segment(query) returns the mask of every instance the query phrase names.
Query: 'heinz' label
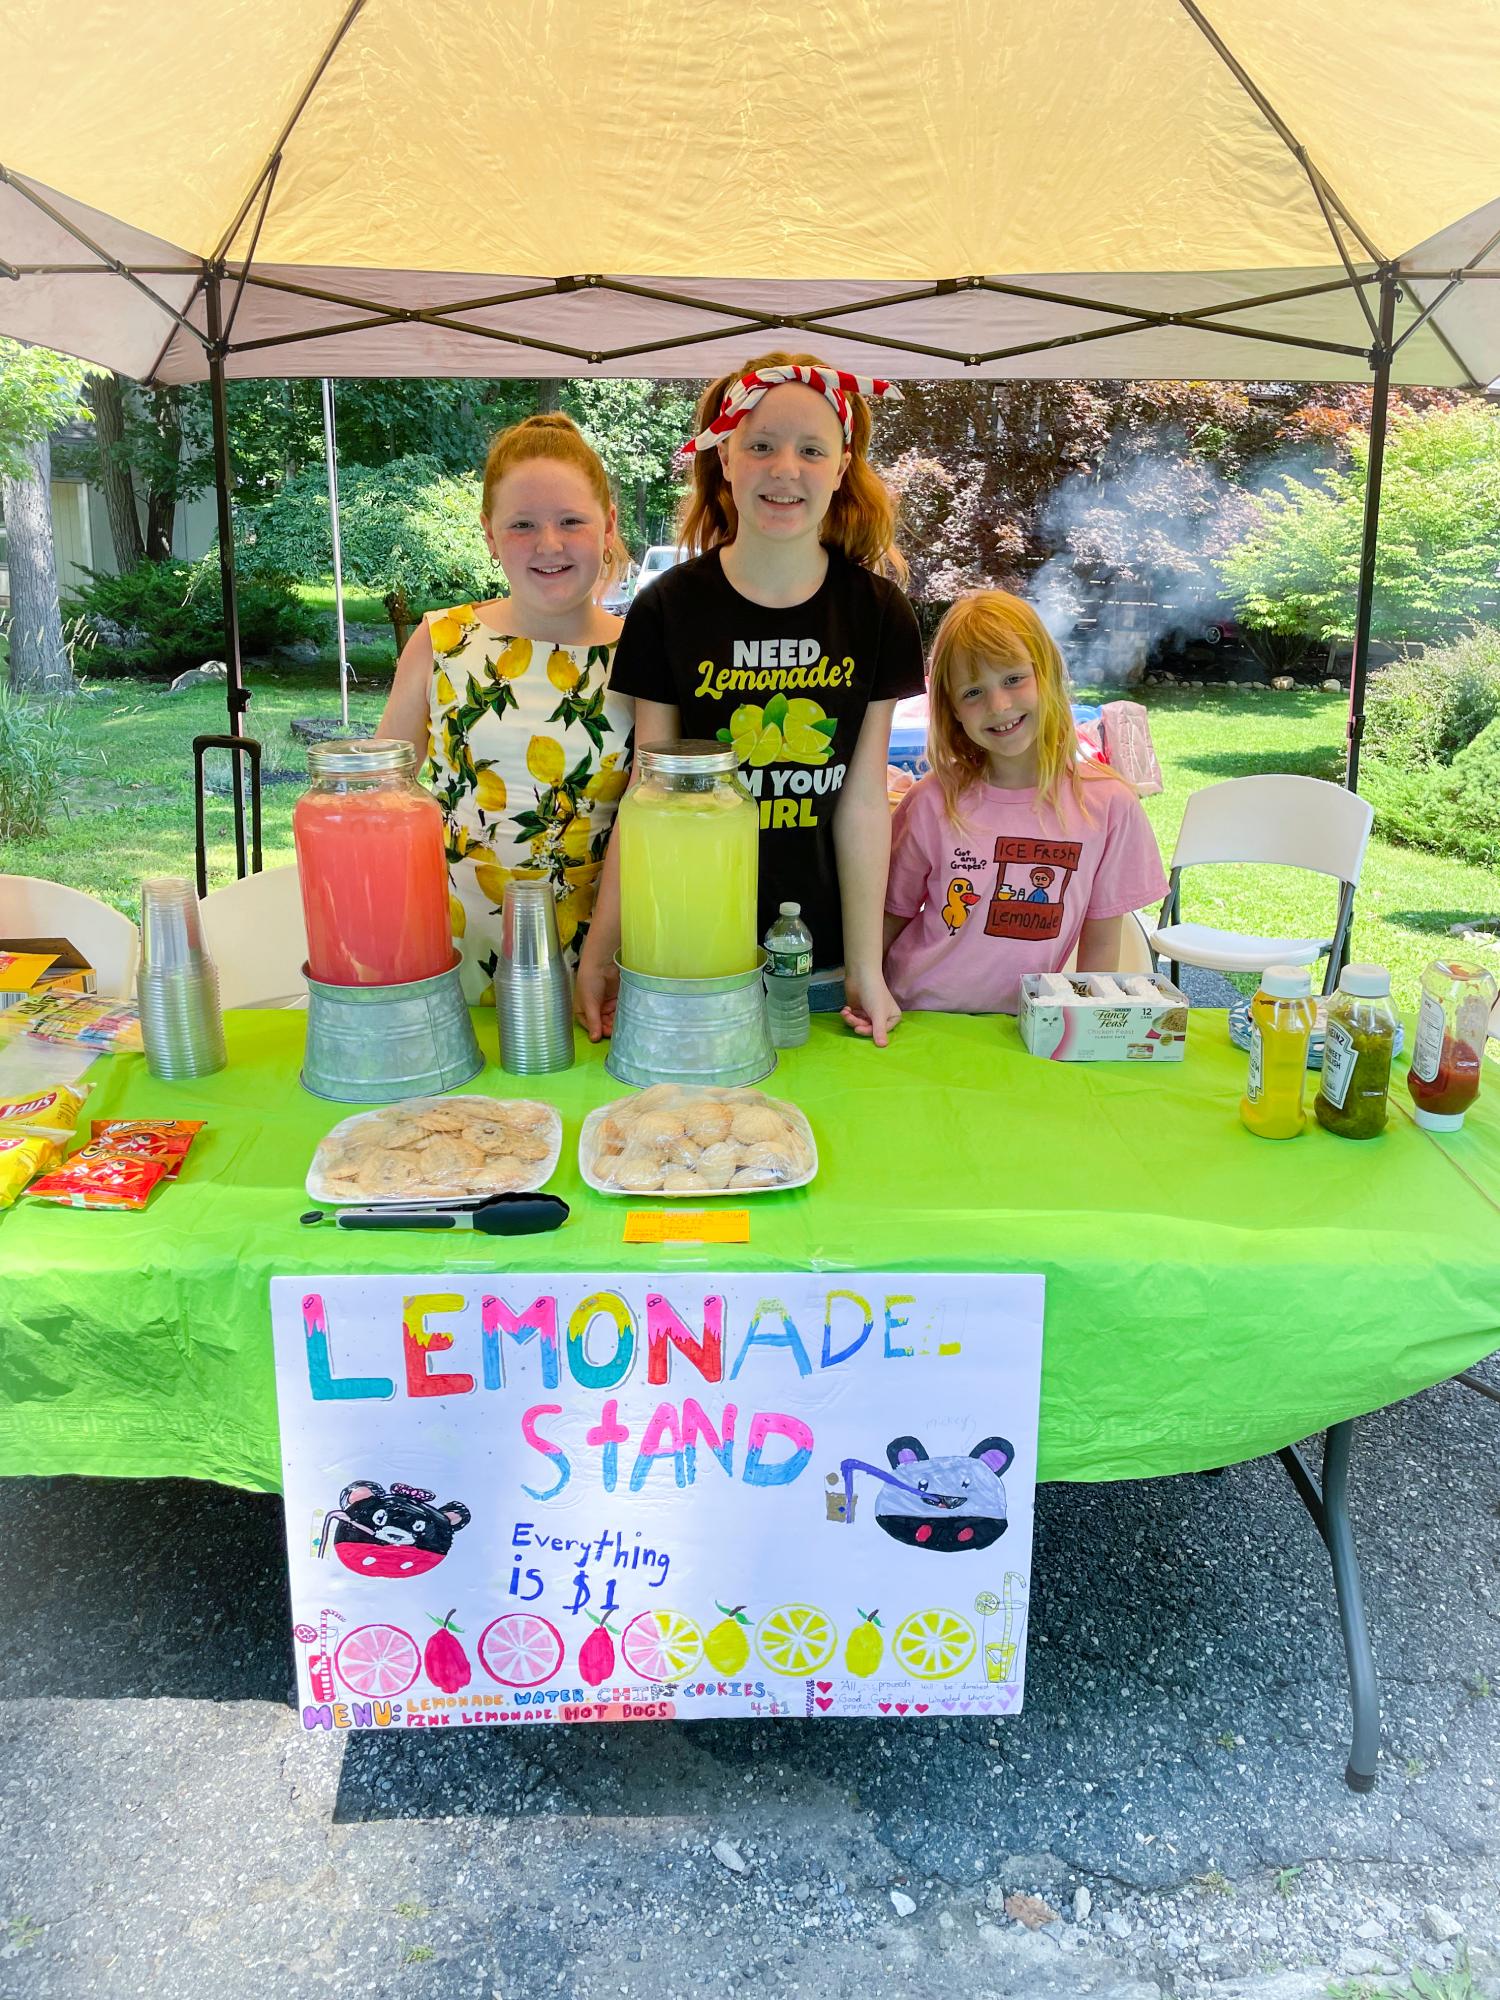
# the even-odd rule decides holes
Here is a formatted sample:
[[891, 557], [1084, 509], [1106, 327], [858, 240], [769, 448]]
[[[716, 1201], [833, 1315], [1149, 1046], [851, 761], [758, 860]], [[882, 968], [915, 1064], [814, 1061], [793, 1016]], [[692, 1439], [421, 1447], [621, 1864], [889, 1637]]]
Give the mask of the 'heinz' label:
[[1334, 1108], [1343, 1109], [1356, 1064], [1357, 1055], [1353, 1038], [1340, 1022], [1329, 1022], [1325, 1037], [1321, 1093]]

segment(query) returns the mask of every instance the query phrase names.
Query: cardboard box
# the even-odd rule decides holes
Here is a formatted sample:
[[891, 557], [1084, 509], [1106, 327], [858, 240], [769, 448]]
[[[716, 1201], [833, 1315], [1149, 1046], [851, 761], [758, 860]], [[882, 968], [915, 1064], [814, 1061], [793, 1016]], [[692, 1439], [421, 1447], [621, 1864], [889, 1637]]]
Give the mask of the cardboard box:
[[58, 993], [91, 994], [96, 991], [96, 973], [86, 957], [65, 938], [0, 938], [0, 1007], [8, 1006], [27, 993]]
[[1025, 1047], [1034, 1055], [1062, 1061], [1181, 1061], [1184, 1055], [1189, 1001], [1165, 976], [1117, 973], [1113, 974], [1029, 974], [1022, 977], [1018, 1024]]

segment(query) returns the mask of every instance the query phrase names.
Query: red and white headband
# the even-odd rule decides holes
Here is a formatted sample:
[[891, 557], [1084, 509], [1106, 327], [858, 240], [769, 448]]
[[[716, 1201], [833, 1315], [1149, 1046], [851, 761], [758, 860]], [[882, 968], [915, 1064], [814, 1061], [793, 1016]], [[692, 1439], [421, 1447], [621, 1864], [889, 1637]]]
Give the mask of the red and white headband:
[[852, 441], [852, 408], [849, 398], [856, 393], [870, 399], [902, 400], [898, 389], [888, 381], [807, 365], [785, 364], [750, 372], [733, 383], [723, 397], [719, 413], [705, 430], [682, 448], [687, 455], [714, 447], [719, 439], [731, 433], [771, 388], [790, 383], [804, 383], [824, 396], [839, 418], [846, 447]]

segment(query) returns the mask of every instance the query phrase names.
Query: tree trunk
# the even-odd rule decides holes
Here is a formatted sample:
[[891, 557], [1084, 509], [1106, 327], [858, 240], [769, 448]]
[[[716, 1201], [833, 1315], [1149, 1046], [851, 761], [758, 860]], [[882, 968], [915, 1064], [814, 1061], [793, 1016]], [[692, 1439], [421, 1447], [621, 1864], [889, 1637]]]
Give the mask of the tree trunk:
[[152, 391], [152, 420], [162, 441], [168, 468], [161, 487], [148, 493], [145, 553], [152, 561], [166, 561], [171, 558], [175, 520], [177, 477], [181, 454], [182, 436], [175, 387], [165, 387]]
[[55, 696], [76, 693], [76, 682], [62, 636], [50, 502], [50, 443], [46, 438], [21, 450], [31, 469], [27, 478], [0, 480], [0, 497], [7, 534], [11, 605], [9, 682], [15, 690]]
[[419, 621], [411, 609], [404, 586], [399, 585], [392, 591], [384, 595], [384, 602], [393, 627], [398, 662], [407, 642]]
[[145, 553], [130, 467], [124, 451], [125, 433], [124, 405], [120, 380], [117, 374], [107, 373], [93, 378], [84, 392], [95, 414], [98, 449], [99, 479], [104, 497], [117, 567], [123, 572], [141, 563]]
[[544, 378], [537, 381], [537, 413], [557, 412], [561, 406], [561, 381], [556, 378]]
[[635, 485], [635, 521], [638, 540], [643, 549], [648, 543], [648, 490], [645, 480], [636, 480]]

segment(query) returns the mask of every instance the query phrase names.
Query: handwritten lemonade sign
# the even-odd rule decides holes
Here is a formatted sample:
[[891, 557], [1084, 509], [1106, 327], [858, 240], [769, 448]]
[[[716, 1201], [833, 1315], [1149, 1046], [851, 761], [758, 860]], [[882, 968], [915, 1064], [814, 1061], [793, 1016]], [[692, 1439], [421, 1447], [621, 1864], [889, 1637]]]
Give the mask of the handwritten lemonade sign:
[[1043, 1305], [1039, 1276], [764, 1275], [337, 1277], [271, 1283], [300, 1709], [307, 1730], [737, 1716], [861, 1716], [1016, 1712], [1023, 1694]]

